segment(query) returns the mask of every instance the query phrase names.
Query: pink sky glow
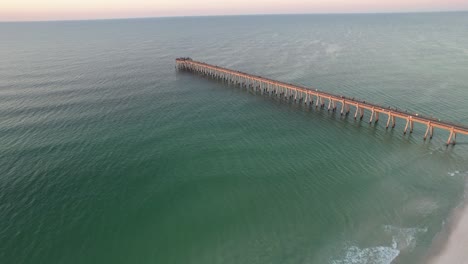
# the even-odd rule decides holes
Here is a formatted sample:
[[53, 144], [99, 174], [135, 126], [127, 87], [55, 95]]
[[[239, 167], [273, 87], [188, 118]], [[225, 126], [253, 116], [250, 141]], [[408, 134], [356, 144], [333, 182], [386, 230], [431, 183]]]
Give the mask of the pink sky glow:
[[151, 0], [17, 0], [9, 0], [0, 2], [0, 21], [63, 20], [96, 19], [119, 18], [146, 17], [179, 16], [227, 15], [248, 14], [283, 14], [306, 13], [346, 13], [403, 12], [449, 11], [468, 10], [468, 0]]

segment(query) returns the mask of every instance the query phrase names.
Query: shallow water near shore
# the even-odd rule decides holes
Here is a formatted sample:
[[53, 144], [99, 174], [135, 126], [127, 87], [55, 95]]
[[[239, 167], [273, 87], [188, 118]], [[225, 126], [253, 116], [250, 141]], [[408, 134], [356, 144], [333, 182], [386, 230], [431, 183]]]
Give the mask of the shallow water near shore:
[[468, 74], [468, 17], [467, 13], [441, 13], [437, 14], [323, 15], [214, 17], [30, 23], [0, 23], [0, 49], [0, 240], [0, 263], [414, 263], [423, 262], [430, 253], [433, 241], [455, 208], [462, 203], [468, 171], [468, 137], [458, 136], [456, 146], [445, 147], [448, 133], [436, 130], [432, 141], [422, 141], [426, 127], [415, 126], [414, 134], [403, 136], [404, 121], [398, 120], [395, 130], [385, 130], [385, 117], [376, 125], [346, 117], [252, 93], [192, 74], [176, 72], [174, 58], [184, 56], [233, 69], [365, 100], [468, 125]]

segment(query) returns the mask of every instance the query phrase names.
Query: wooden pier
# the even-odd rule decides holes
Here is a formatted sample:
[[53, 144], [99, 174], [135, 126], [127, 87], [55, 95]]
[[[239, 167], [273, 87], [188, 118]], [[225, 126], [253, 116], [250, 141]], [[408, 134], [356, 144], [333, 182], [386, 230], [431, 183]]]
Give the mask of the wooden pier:
[[215, 79], [220, 80], [270, 96], [275, 96], [287, 100], [294, 100], [294, 102], [307, 104], [311, 106], [315, 104], [316, 108], [326, 109], [329, 111], [340, 111], [341, 115], [349, 115], [352, 107], [354, 108], [354, 119], [363, 119], [365, 110], [370, 112], [369, 124], [373, 122], [377, 123], [382, 115], [386, 116], [386, 128], [394, 128], [396, 124], [396, 118], [403, 119], [405, 123], [404, 134], [413, 132], [414, 123], [419, 123], [426, 126], [426, 131], [424, 136], [424, 140], [433, 138], [435, 128], [446, 130], [450, 133], [446, 145], [455, 144], [457, 134], [468, 135], [468, 126], [442, 121], [438, 119], [427, 117], [388, 107], [384, 107], [379, 105], [368, 102], [333, 94], [326, 92], [278, 81], [233, 70], [196, 61], [189, 58], [176, 58], [176, 68], [180, 70], [192, 72], [206, 76]]

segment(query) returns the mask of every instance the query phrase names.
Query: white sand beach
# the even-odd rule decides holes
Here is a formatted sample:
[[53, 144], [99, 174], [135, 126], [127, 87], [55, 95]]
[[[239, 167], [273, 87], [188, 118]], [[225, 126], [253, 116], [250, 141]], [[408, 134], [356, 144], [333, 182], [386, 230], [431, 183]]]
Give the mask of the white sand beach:
[[[435, 240], [433, 245], [433, 249], [428, 259], [427, 263], [432, 264], [468, 264], [468, 206], [466, 192], [467, 188], [465, 186], [465, 199], [464, 203], [455, 209], [445, 228]], [[468, 188], [468, 180], [466, 185]]]

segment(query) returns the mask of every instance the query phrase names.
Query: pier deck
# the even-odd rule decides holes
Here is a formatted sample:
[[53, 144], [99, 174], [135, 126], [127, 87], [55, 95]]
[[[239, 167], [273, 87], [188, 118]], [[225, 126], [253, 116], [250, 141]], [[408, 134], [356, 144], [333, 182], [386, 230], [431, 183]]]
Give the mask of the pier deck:
[[364, 109], [371, 112], [369, 123], [378, 122], [380, 115], [386, 115], [387, 119], [386, 128], [394, 128], [396, 123], [395, 118], [399, 118], [405, 120], [406, 124], [403, 132], [404, 134], [413, 132], [414, 123], [424, 124], [427, 128], [424, 137], [425, 141], [428, 137], [432, 140], [434, 128], [447, 130], [450, 134], [446, 144], [455, 144], [457, 134], [468, 135], [468, 126], [448, 122], [433, 118], [411, 113], [394, 108], [386, 107], [352, 98], [337, 95], [316, 89], [304, 87], [262, 77], [201, 62], [195, 61], [189, 58], [176, 58], [176, 65], [177, 69], [198, 73], [216, 79], [220, 79], [227, 82], [244, 87], [250, 88], [262, 93], [266, 93], [287, 99], [292, 100], [306, 104], [313, 105], [315, 100], [315, 107], [325, 108], [325, 100], [328, 104], [327, 109], [332, 111], [336, 111], [339, 103], [341, 114], [349, 115], [350, 111], [350, 106], [354, 107], [354, 118], [362, 120], [364, 116]]

